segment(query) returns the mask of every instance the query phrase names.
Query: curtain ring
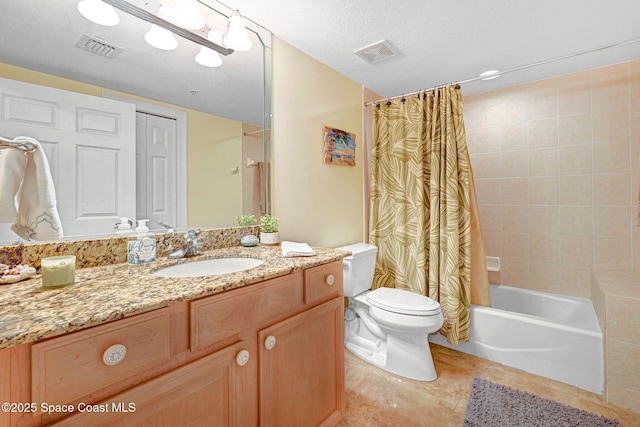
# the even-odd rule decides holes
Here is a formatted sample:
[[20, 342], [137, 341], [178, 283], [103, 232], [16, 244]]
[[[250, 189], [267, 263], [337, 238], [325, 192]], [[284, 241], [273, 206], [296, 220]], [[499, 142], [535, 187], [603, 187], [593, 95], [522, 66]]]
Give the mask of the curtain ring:
[[380, 103], [377, 103], [376, 106], [376, 107], [379, 111], [380, 107]]
[[389, 100], [389, 102], [388, 100], [386, 104], [388, 108], [390, 106], [393, 105], [391, 104], [393, 103]]

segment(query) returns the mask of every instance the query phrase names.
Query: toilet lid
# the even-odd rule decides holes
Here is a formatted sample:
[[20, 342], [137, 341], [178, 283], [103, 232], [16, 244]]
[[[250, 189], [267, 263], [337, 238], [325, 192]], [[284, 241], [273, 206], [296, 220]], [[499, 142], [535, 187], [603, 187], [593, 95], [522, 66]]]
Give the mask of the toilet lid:
[[425, 296], [409, 291], [400, 289], [383, 287], [375, 290], [367, 294], [368, 302], [372, 305], [381, 309], [401, 314], [420, 315], [432, 315], [440, 311], [440, 304], [437, 302]]

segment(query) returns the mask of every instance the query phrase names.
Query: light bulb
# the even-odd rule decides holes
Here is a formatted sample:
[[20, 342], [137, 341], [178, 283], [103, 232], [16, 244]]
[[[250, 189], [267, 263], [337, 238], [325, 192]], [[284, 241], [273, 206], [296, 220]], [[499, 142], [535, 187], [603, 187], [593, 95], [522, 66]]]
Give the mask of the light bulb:
[[[211, 67], [216, 67], [221, 66], [223, 62], [218, 53], [212, 49], [202, 46], [199, 53], [195, 58], [196, 62], [204, 66]], [[207, 38], [210, 41], [221, 46], [222, 46], [222, 33], [215, 29], [210, 29]]]
[[112, 6], [105, 3], [101, 0], [82, 0], [77, 7], [80, 13], [87, 19], [95, 23], [106, 26], [114, 26], [118, 24], [120, 20], [118, 15]]
[[166, 50], [171, 50], [176, 49], [178, 45], [177, 41], [171, 32], [165, 29], [154, 24], [152, 24], [150, 31], [145, 34], [145, 39], [148, 44], [159, 49]]
[[249, 50], [252, 46], [252, 41], [248, 38], [244, 19], [239, 14], [234, 14], [229, 18], [228, 32], [224, 39], [224, 45], [229, 48], [238, 51], [244, 51]]
[[169, 22], [184, 29], [197, 30], [202, 28], [205, 26], [205, 22], [202, 16], [198, 10], [197, 0], [177, 0], [175, 6], [161, 5], [159, 12], [159, 16]]

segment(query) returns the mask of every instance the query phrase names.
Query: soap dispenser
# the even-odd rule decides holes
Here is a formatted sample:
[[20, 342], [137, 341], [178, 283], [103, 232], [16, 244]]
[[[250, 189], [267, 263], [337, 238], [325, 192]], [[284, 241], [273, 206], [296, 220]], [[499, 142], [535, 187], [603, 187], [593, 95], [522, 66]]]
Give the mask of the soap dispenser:
[[127, 217], [121, 217], [120, 219], [120, 223], [116, 224], [116, 233], [119, 234], [129, 234], [134, 233], [133, 226], [133, 221]]
[[146, 224], [148, 220], [144, 219], [145, 220], [138, 220], [138, 224], [135, 230], [135, 234], [128, 236], [128, 254], [127, 258], [130, 265], [144, 265], [156, 261], [156, 241], [154, 233], [150, 232]]

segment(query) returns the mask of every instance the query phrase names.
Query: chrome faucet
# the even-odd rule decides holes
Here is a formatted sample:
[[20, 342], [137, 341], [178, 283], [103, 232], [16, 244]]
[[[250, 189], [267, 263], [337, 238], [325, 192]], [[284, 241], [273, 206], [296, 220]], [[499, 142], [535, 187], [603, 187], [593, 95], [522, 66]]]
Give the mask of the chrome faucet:
[[167, 233], [175, 233], [176, 230], [172, 227], [167, 224], [164, 224], [162, 220], [158, 220], [158, 225], [159, 225], [166, 230]]
[[191, 229], [184, 234], [182, 238], [183, 244], [183, 248], [170, 253], [168, 257], [172, 259], [177, 259], [185, 257], [190, 257], [200, 255], [204, 253], [202, 247], [204, 243], [198, 236], [199, 236], [201, 229]]

